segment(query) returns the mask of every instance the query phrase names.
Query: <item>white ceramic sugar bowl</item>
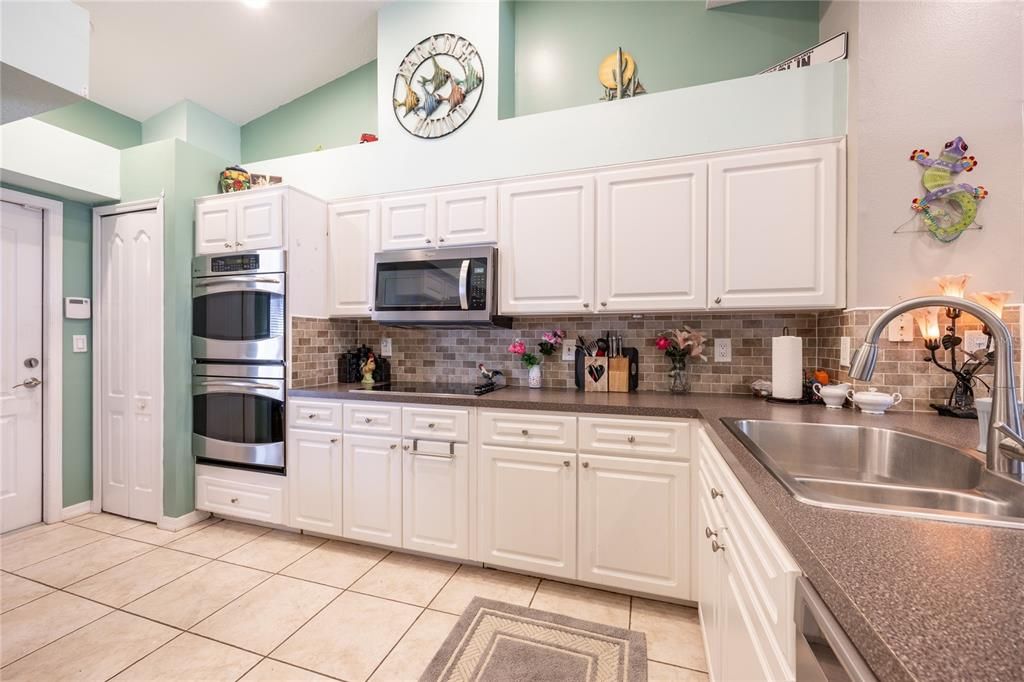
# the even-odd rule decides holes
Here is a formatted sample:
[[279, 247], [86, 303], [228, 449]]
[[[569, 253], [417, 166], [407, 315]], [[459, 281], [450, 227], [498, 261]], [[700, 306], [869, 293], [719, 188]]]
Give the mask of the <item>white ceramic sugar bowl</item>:
[[814, 384], [813, 391], [820, 396], [828, 408], [837, 409], [841, 409], [845, 403], [851, 386], [849, 383], [821, 385], [823, 384]]
[[847, 395], [862, 412], [868, 414], [882, 415], [888, 409], [903, 401], [900, 393], [887, 394], [889, 393], [879, 392], [877, 388], [870, 388], [866, 391], [862, 391], [854, 392], [851, 388], [848, 392]]

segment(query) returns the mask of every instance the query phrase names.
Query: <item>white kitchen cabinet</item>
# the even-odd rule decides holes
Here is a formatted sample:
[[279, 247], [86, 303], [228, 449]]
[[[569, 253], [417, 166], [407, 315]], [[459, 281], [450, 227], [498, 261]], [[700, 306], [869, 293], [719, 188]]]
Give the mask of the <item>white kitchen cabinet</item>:
[[697, 518], [694, 540], [696, 575], [696, 596], [707, 655], [708, 672], [711, 680], [720, 680], [719, 664], [721, 660], [722, 632], [719, 622], [720, 616], [721, 588], [720, 579], [723, 567], [718, 553], [713, 552], [710, 543], [712, 539], [718, 539], [716, 533], [722, 528], [722, 524], [712, 509], [710, 500], [698, 495], [696, 506]]
[[690, 465], [686, 462], [654, 461], [625, 456], [600, 456], [583, 453], [579, 455], [579, 534], [578, 579], [615, 587], [682, 599], [691, 599], [690, 564]]
[[374, 290], [373, 271], [374, 254], [378, 251], [380, 236], [380, 204], [375, 200], [336, 203], [328, 206], [329, 297], [327, 314], [351, 317], [368, 317], [372, 311]]
[[403, 464], [403, 548], [461, 559], [469, 559], [469, 447], [465, 444], [452, 444], [448, 442], [425, 442], [408, 438], [404, 440]]
[[279, 475], [196, 463], [196, 509], [236, 518], [275, 524], [287, 523], [287, 479]]
[[480, 446], [479, 451], [479, 518], [478, 559], [485, 563], [566, 578], [576, 578], [576, 454], [547, 452], [487, 446]]
[[397, 547], [402, 545], [402, 456], [401, 439], [397, 437], [382, 437], [345, 434], [343, 446], [343, 537]]
[[195, 240], [196, 254], [215, 254], [236, 251], [237, 221], [236, 201], [228, 200], [221, 200], [202, 204], [197, 204], [195, 222]]
[[439, 247], [446, 247], [496, 243], [498, 232], [498, 209], [497, 188], [494, 184], [442, 191], [436, 195], [437, 209], [437, 241]]
[[800, 145], [740, 153], [709, 159], [708, 295], [710, 308], [841, 308], [845, 302], [845, 145], [842, 141]]
[[238, 250], [252, 250], [280, 248], [284, 246], [283, 207], [284, 194], [280, 193], [257, 192], [253, 194], [241, 193], [236, 207], [237, 223], [236, 245]]
[[597, 179], [596, 295], [598, 312], [636, 312], [669, 310], [702, 309], [706, 307], [707, 163], [703, 161], [673, 162], [599, 173]]
[[434, 193], [418, 194], [387, 197], [380, 201], [381, 221], [381, 250], [391, 250], [433, 248], [437, 240], [436, 218], [436, 202]]
[[553, 313], [579, 314], [594, 310], [594, 248], [595, 236], [594, 177], [590, 175], [559, 175], [536, 180], [504, 184], [499, 187], [500, 221], [499, 225], [500, 295], [499, 312], [503, 315]]
[[289, 429], [287, 443], [289, 495], [289, 525], [293, 528], [340, 536], [342, 532], [342, 439], [341, 433]]

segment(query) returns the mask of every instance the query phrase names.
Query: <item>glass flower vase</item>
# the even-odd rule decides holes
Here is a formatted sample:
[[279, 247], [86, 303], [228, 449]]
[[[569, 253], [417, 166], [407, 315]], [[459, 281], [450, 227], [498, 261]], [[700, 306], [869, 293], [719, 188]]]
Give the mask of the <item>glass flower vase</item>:
[[672, 358], [672, 367], [668, 374], [671, 380], [669, 388], [670, 392], [677, 394], [686, 394], [690, 392], [690, 379], [686, 369], [686, 363], [685, 358]]

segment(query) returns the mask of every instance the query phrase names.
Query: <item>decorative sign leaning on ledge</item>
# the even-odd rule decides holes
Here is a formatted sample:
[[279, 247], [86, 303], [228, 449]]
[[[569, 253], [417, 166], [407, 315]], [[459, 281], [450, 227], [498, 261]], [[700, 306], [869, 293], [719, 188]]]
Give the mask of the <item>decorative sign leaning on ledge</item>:
[[410, 50], [399, 66], [394, 85], [393, 106], [397, 118], [402, 127], [415, 136], [429, 139], [443, 137], [455, 131], [469, 120], [479, 102], [483, 86], [483, 63], [475, 47], [466, 38], [445, 32], [426, 38]]
[[782, 71], [847, 59], [847, 33], [843, 32], [804, 51], [766, 69], [758, 73], [764, 74], [778, 71]]

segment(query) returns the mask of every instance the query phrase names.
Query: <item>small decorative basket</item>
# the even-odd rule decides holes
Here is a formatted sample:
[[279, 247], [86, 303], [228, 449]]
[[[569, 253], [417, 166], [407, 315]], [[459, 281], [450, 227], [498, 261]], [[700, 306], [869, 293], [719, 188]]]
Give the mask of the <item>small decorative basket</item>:
[[219, 188], [221, 193], [226, 193], [246, 190], [250, 189], [250, 175], [245, 169], [238, 166], [227, 167], [222, 173], [221, 171]]

